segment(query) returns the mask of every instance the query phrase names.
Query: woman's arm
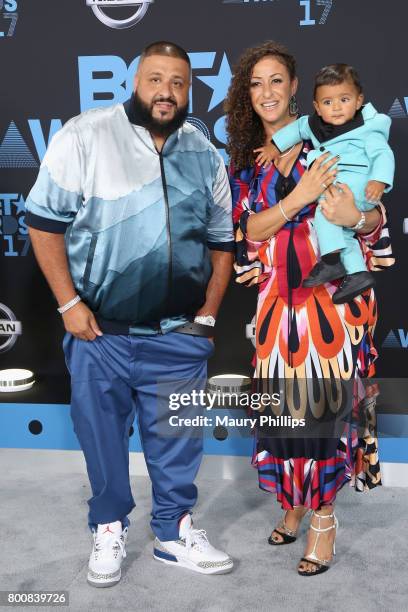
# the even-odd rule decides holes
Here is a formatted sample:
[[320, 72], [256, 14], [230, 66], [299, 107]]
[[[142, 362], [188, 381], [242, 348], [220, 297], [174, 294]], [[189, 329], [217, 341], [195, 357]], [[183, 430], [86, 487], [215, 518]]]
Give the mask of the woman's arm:
[[234, 267], [236, 274], [236, 282], [245, 286], [251, 286], [260, 283], [268, 277], [269, 271], [265, 271], [265, 266], [260, 260], [258, 249], [262, 244], [262, 242], [251, 241], [247, 236], [247, 224], [248, 218], [257, 214], [251, 210], [250, 197], [250, 184], [253, 174], [253, 169], [236, 172], [232, 163], [229, 168], [230, 184], [232, 193], [234, 233], [235, 241], [235, 256]]
[[[378, 226], [381, 220], [381, 215], [378, 209], [376, 208], [370, 211], [365, 211], [365, 224], [361, 229], [356, 232], [362, 235], [369, 234], [375, 230]], [[360, 214], [359, 220], [361, 218]]]
[[[281, 202], [282, 208], [286, 216], [290, 219], [294, 216], [308, 204], [315, 201], [335, 180], [338, 170], [333, 168], [339, 159], [333, 158], [328, 161], [326, 161], [331, 153], [326, 153], [317, 159], [310, 169], [306, 170], [293, 191], [285, 198]], [[247, 236], [250, 240], [259, 241], [263, 241], [269, 239], [285, 225], [287, 220], [278, 206], [273, 207], [255, 214], [250, 215], [247, 224]]]

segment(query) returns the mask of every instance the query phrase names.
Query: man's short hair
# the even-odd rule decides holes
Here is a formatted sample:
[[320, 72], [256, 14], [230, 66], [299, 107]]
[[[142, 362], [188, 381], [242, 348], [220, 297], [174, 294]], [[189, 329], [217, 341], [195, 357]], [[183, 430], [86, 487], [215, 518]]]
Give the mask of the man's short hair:
[[141, 61], [147, 57], [154, 55], [159, 55], [182, 59], [182, 60], [186, 61], [191, 70], [191, 63], [189, 57], [187, 53], [183, 48], [176, 44], [172, 42], [166, 41], [158, 41], [150, 44], [144, 49], [141, 55]]

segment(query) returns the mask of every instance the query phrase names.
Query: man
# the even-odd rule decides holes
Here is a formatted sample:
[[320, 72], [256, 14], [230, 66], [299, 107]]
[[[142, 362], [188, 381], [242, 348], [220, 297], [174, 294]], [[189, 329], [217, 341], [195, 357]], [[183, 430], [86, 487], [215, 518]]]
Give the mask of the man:
[[64, 339], [64, 350], [72, 384], [71, 417], [85, 457], [93, 495], [89, 502], [88, 524], [93, 533], [94, 544], [89, 563], [88, 582], [96, 586], [111, 586], [120, 580], [129, 523], [127, 516], [135, 505], [129, 483], [129, 430], [137, 410], [141, 441], [153, 489], [152, 529], [155, 534], [154, 556], [157, 560], [203, 573], [226, 573], [234, 566], [228, 555], [211, 546], [202, 530], [193, 529], [190, 512], [198, 497], [194, 482], [202, 456], [202, 431], [186, 429], [183, 435], [168, 435], [162, 425], [169, 417], [169, 390], [190, 393], [205, 386], [207, 359], [213, 351], [213, 325], [231, 273], [233, 243], [230, 193], [223, 159], [199, 131], [186, 121], [192, 67], [185, 51], [173, 43], [159, 42], [149, 45], [142, 54], [135, 80], [134, 94], [128, 103], [87, 111], [67, 122], [52, 140], [27, 203], [27, 221], [36, 258], [58, 302], [67, 333]]

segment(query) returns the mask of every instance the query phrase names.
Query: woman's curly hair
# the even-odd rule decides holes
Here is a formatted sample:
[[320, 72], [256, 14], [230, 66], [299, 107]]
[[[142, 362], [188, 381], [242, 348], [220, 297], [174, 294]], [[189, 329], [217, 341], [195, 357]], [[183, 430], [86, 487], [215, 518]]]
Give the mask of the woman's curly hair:
[[296, 77], [296, 60], [283, 45], [274, 41], [267, 41], [260, 45], [247, 49], [242, 55], [234, 69], [234, 73], [224, 106], [227, 117], [226, 127], [228, 136], [227, 149], [236, 172], [255, 164], [253, 149], [264, 146], [265, 134], [261, 120], [252, 107], [250, 96], [250, 80], [254, 66], [262, 59], [267, 56], [275, 56], [287, 68], [291, 81]]

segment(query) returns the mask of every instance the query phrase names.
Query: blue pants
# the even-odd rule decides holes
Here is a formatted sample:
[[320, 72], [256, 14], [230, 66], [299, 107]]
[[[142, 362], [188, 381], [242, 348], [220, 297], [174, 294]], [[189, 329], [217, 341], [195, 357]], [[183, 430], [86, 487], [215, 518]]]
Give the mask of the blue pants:
[[[367, 270], [366, 264], [358, 240], [355, 236], [355, 232], [349, 228], [339, 226], [327, 220], [321, 211], [319, 206], [317, 206], [313, 223], [317, 235], [321, 257], [322, 256], [335, 251], [340, 251], [340, 258], [346, 270], [347, 275]], [[368, 179], [368, 172], [359, 170], [359, 171], [340, 170], [336, 181], [347, 184], [353, 192], [357, 208], [362, 211], [372, 210], [375, 206], [365, 200], [365, 189]], [[324, 194], [319, 200], [324, 198]]]
[[[355, 232], [349, 228], [340, 226], [328, 221], [321, 211], [319, 206], [317, 206], [313, 223], [317, 235], [321, 257], [334, 251], [340, 250], [340, 258], [346, 270], [347, 274], [351, 274], [367, 270], [366, 264], [358, 240], [355, 236]], [[375, 207], [372, 204], [371, 208], [358, 206], [360, 210], [370, 210]]]
[[88, 343], [66, 333], [63, 344], [67, 366], [71, 375], [71, 415], [75, 431], [84, 454], [93, 495], [89, 501], [88, 525], [92, 531], [97, 524], [121, 520], [124, 527], [130, 523], [127, 515], [135, 506], [129, 479], [129, 431], [137, 412], [140, 437], [147, 466], [152, 483], [152, 495], [153, 501], [151, 527], [156, 536], [163, 541], [177, 539], [179, 535], [178, 520], [196, 504], [197, 489], [194, 483], [202, 457], [203, 449], [202, 430], [196, 427], [183, 429], [169, 427], [169, 417], [174, 414], [190, 417], [199, 415], [202, 408], [192, 405], [180, 408], [177, 413], [169, 411], [169, 393], [187, 393], [205, 388], [208, 358], [214, 350], [212, 342], [205, 338], [171, 332], [164, 335], [145, 336], [111, 335], [106, 334]]

